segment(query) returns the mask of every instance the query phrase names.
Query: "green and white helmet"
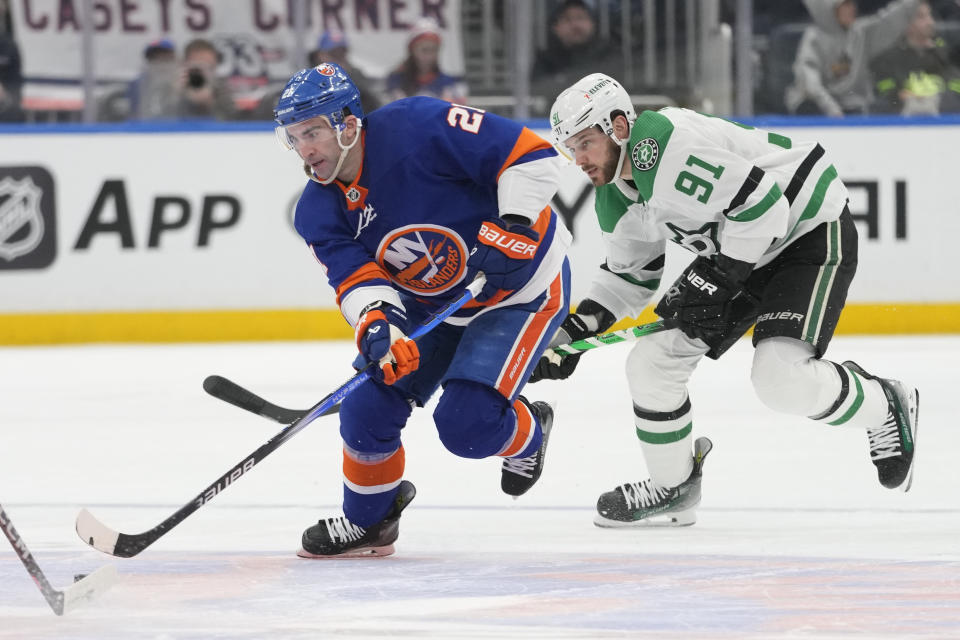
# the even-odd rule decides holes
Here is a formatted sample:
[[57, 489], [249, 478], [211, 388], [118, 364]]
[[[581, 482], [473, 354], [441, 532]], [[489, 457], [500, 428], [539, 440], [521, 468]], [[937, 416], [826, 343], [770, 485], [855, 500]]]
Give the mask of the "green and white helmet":
[[596, 124], [619, 145], [627, 141], [614, 136], [612, 112], [622, 111], [631, 125], [637, 117], [630, 97], [626, 91], [616, 80], [602, 73], [595, 73], [584, 77], [560, 94], [555, 101], [550, 112], [550, 123], [555, 144], [559, 147], [570, 137]]

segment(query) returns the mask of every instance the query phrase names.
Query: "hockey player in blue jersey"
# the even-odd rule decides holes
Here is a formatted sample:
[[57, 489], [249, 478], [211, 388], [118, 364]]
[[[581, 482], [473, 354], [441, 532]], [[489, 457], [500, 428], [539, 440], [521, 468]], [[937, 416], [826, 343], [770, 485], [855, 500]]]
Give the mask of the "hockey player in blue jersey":
[[[344, 515], [323, 519], [303, 532], [301, 554], [304, 558], [392, 554], [401, 512], [415, 495], [414, 485], [403, 479], [404, 455], [400, 434], [414, 406], [423, 406], [438, 388], [444, 388], [433, 416], [440, 439], [449, 451], [464, 458], [502, 457], [501, 489], [516, 497], [530, 489], [541, 474], [554, 411], [547, 402], [528, 402], [519, 392], [568, 311], [570, 272], [566, 254], [571, 235], [548, 205], [557, 187], [556, 153], [551, 144], [514, 122], [483, 111], [427, 97], [401, 99], [364, 116], [357, 87], [338, 65], [324, 64], [295, 73], [282, 92], [274, 113], [279, 140], [297, 153], [309, 178], [296, 207], [295, 227], [324, 270], [344, 317], [354, 328], [359, 355], [355, 367], [376, 361], [376, 375], [342, 400], [340, 415], [343, 444]], [[406, 337], [410, 329], [459, 295], [479, 271], [487, 279], [481, 294], [416, 343]]]

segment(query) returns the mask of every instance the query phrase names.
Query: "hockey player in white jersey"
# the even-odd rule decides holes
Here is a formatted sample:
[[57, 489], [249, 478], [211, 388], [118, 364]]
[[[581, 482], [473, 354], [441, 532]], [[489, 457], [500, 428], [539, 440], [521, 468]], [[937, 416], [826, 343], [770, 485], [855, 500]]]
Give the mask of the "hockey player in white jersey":
[[[882, 486], [906, 492], [911, 486], [919, 402], [919, 391], [899, 381], [870, 374], [854, 362], [835, 363], [823, 357], [838, 321], [857, 263], [857, 233], [848, 208], [846, 189], [822, 146], [674, 107], [636, 114], [627, 93], [614, 78], [592, 73], [561, 93], [551, 109], [550, 122], [557, 146], [575, 161], [596, 187], [596, 208], [607, 256], [588, 293], [563, 323], [552, 344], [564, 343], [604, 331], [621, 318], [638, 316], [658, 289], [664, 266], [666, 241], [676, 242], [697, 255], [654, 308], [669, 329], [639, 339], [629, 354], [626, 367], [638, 435], [650, 477], [618, 487], [599, 496], [595, 523], [604, 528], [648, 524], [693, 525], [700, 499], [702, 462], [712, 445], [707, 438], [692, 439], [692, 407], [687, 388], [689, 377], [704, 355], [716, 359], [754, 325], [751, 380], [758, 397], [771, 409], [830, 425], [865, 429], [870, 453]], [[530, 380], [566, 378], [574, 371], [579, 355], [562, 357], [548, 349]]]

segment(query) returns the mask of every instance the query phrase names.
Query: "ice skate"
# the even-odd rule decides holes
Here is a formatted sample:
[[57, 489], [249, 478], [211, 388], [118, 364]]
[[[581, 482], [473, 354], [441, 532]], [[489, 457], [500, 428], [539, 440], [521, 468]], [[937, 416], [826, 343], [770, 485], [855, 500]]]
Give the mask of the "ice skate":
[[352, 523], [344, 516], [325, 519], [305, 530], [302, 537], [302, 548], [296, 555], [305, 558], [364, 557], [387, 556], [393, 554], [395, 550], [393, 543], [397, 540], [399, 531], [399, 520], [402, 510], [415, 498], [416, 490], [411, 482], [405, 480], [400, 483], [393, 505], [384, 520], [368, 528], [363, 528]]
[[660, 487], [648, 479], [641, 482], [628, 483], [601, 495], [597, 504], [597, 514], [594, 519], [595, 526], [607, 528], [650, 526], [688, 526], [696, 523], [696, 510], [701, 498], [702, 467], [705, 458], [712, 448], [712, 443], [707, 437], [699, 437], [694, 444], [694, 466], [689, 478], [679, 485], [671, 488]]
[[896, 380], [881, 378], [868, 373], [861, 367], [850, 360], [842, 363], [861, 376], [879, 382], [886, 396], [888, 403], [888, 412], [883, 424], [875, 428], [868, 428], [867, 432], [869, 441], [871, 459], [877, 470], [879, 481], [884, 487], [905, 492], [910, 489], [912, 482], [919, 407], [919, 391]]
[[539, 478], [542, 472], [547, 444], [553, 421], [554, 411], [551, 405], [542, 401], [538, 401], [531, 403], [521, 396], [520, 398], [529, 408], [539, 421], [542, 431], [542, 444], [534, 455], [523, 458], [504, 458], [502, 465], [501, 486], [503, 492], [516, 498], [531, 489]]

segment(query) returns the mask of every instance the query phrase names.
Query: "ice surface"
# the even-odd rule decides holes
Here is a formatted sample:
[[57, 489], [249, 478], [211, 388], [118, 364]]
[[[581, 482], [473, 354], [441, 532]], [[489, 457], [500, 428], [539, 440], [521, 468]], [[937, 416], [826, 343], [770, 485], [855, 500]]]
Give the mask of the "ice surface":
[[743, 340], [718, 362], [704, 361], [691, 383], [696, 435], [709, 435], [716, 446], [705, 466], [704, 497], [697, 525], [685, 529], [601, 530], [591, 524], [596, 496], [620, 483], [645, 477], [622, 369], [628, 346], [616, 344], [586, 355], [571, 381], [528, 386], [527, 396], [560, 401], [543, 478], [529, 494], [516, 501], [500, 493], [498, 460], [469, 461], [447, 454], [436, 438], [428, 409], [416, 411], [406, 431], [407, 475], [419, 494], [403, 517], [396, 555], [387, 558], [311, 561], [294, 557], [301, 531], [321, 516], [339, 513], [341, 456], [336, 417], [322, 417], [152, 546], [133, 559], [114, 559], [85, 546], [72, 529], [81, 506], [123, 533], [138, 533], [159, 523], [283, 427], [207, 397], [200, 386], [206, 374], [222, 373], [281, 405], [306, 408], [351, 376], [352, 346], [346, 343], [298, 343], [0, 348], [0, 501], [55, 587], [109, 562], [117, 565], [121, 581], [108, 592], [62, 619], [54, 617], [12, 551], [0, 552], [0, 638], [635, 638], [960, 638], [960, 430], [956, 421], [960, 336], [860, 338], [839, 336], [830, 347], [831, 358], [856, 360], [872, 372], [909, 381], [922, 391], [917, 466], [913, 488], [907, 495], [883, 489], [877, 482], [863, 432], [775, 414], [756, 401], [749, 384], [750, 345]]

